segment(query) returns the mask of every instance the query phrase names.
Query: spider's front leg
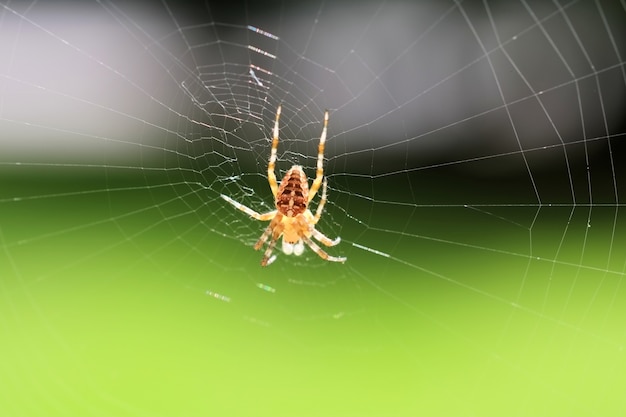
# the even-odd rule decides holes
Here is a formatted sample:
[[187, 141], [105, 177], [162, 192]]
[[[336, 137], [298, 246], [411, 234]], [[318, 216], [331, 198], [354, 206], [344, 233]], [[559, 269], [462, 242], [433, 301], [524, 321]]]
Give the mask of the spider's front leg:
[[340, 243], [341, 239], [340, 237], [334, 238], [336, 239], [331, 239], [316, 229], [312, 229], [312, 236], [326, 246], [330, 246], [328, 247], [334, 246]]
[[318, 256], [327, 261], [343, 263], [348, 259], [345, 257], [339, 257], [331, 256], [312, 240], [304, 235], [303, 240]]
[[261, 249], [264, 244], [267, 240], [271, 234], [271, 239], [261, 261], [261, 266], [267, 266], [277, 241], [282, 234], [284, 229], [284, 225], [281, 220], [282, 220], [282, 216], [279, 212], [272, 220], [266, 229], [263, 234], [254, 246], [254, 249], [257, 250]]
[[341, 239], [338, 237], [333, 240], [329, 238], [317, 230], [315, 228], [314, 223], [310, 221], [314, 218], [311, 213], [307, 211], [308, 216], [302, 216], [299, 220], [299, 225], [302, 231], [307, 230], [301, 234], [302, 241], [320, 257], [325, 260], [343, 263], [348, 258], [331, 256], [326, 252], [315, 242], [308, 236], [312, 236], [326, 246], [334, 246], [339, 243]]

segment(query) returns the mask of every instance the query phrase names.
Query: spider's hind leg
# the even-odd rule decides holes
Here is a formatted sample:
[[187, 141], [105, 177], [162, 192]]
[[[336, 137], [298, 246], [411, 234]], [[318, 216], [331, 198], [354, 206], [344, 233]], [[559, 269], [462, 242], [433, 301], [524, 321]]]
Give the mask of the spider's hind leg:
[[322, 183], [323, 177], [323, 160], [324, 156], [325, 144], [327, 133], [327, 127], [329, 118], [329, 114], [328, 110], [325, 110], [324, 117], [323, 127], [319, 143], [318, 150], [317, 163], [316, 176], [313, 182], [309, 192], [308, 201], [310, 202], [313, 198], [317, 192], [319, 188]]
[[276, 197], [278, 190], [278, 186], [276, 177], [275, 172], [275, 165], [277, 157], [277, 151], [279, 139], [279, 122], [281, 111], [281, 105], [279, 105], [277, 109], [273, 134], [272, 144], [268, 166], [267, 175], [268, 181], [274, 197]]

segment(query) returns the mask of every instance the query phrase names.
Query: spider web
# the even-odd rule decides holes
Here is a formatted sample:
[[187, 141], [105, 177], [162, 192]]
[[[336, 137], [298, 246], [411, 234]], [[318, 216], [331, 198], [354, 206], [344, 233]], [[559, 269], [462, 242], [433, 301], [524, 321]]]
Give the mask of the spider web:
[[[512, 2], [245, 2], [234, 4], [162, 2], [3, 2], [0, 6], [0, 307], [1, 327], [0, 408], [5, 415], [417, 415], [623, 415], [626, 254], [624, 210], [624, 130], [626, 7], [623, 1], [518, 1]], [[274, 117], [279, 103], [282, 107], [277, 177], [297, 163], [313, 178], [324, 110], [331, 111], [324, 163], [329, 198], [317, 229], [342, 242], [327, 252], [349, 258], [344, 265], [325, 262], [308, 248], [301, 257], [281, 255], [266, 269], [252, 246], [265, 228], [219, 198], [223, 194], [261, 213], [274, 208], [266, 174]]]

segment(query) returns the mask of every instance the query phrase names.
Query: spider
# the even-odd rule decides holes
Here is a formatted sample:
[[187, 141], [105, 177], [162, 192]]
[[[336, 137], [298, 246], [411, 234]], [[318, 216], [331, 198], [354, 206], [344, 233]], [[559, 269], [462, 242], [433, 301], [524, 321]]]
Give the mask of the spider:
[[[308, 246], [324, 260], [336, 262], [345, 262], [347, 258], [330, 256], [315, 242], [311, 238], [315, 239], [328, 247], [337, 245], [340, 241], [339, 237], [333, 240], [329, 238], [319, 231], [315, 227], [320, 218], [327, 199], [327, 181], [323, 174], [323, 158], [329, 115], [326, 109], [324, 116], [324, 122], [318, 149], [316, 177], [309, 190], [307, 177], [302, 166], [294, 165], [288, 170], [278, 186], [275, 174], [275, 168], [279, 138], [279, 122], [281, 111], [281, 105], [277, 109], [273, 133], [273, 137], [267, 173], [268, 181], [274, 197], [276, 210], [261, 214], [223, 194], [220, 196], [225, 200], [254, 219], [261, 221], [270, 221], [268, 226], [254, 246], [255, 251], [261, 249], [267, 240], [270, 239], [261, 262], [262, 267], [268, 265], [276, 258], [271, 256], [278, 239], [282, 236], [282, 250], [284, 254], [300, 256], [304, 251], [304, 243]], [[323, 185], [321, 198], [314, 216], [308, 207], [321, 185]]]

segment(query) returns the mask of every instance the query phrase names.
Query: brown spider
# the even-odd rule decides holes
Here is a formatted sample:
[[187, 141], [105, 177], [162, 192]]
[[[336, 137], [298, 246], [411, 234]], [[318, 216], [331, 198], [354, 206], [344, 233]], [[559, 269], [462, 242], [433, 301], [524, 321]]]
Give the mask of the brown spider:
[[[261, 214], [223, 194], [221, 197], [240, 210], [257, 220], [271, 222], [254, 246], [255, 250], [259, 250], [271, 235], [271, 239], [261, 261], [261, 266], [267, 266], [275, 259], [271, 256], [277, 240], [282, 236], [282, 252], [288, 255], [293, 254], [298, 256], [303, 253], [305, 243], [323, 259], [335, 262], [345, 262], [347, 258], [330, 256], [315, 242], [311, 238], [311, 236], [326, 246], [336, 246], [340, 241], [339, 237], [333, 240], [314, 228], [321, 216], [327, 197], [327, 183], [323, 173], [323, 158], [329, 114], [326, 109], [324, 116], [324, 123], [318, 149], [317, 168], [315, 179], [309, 190], [307, 177], [303, 170], [302, 166], [295, 165], [290, 168], [278, 186], [275, 174], [275, 167], [279, 137], [279, 122], [282, 106], [278, 106], [273, 133], [273, 138], [267, 173], [268, 181], [274, 197], [276, 209], [266, 213]], [[323, 183], [322, 195], [314, 216], [308, 206]]]

